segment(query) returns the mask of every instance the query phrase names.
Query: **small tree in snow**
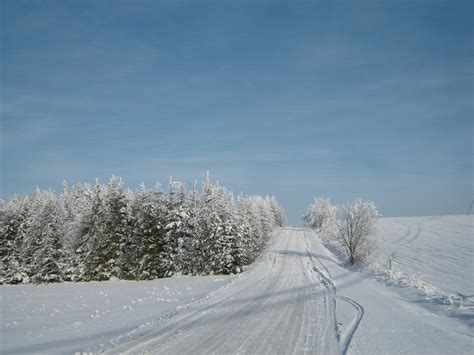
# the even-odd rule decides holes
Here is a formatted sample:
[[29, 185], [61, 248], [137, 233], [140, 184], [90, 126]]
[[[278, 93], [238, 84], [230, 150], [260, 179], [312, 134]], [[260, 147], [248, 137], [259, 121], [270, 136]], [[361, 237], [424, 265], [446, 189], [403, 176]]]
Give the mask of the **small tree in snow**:
[[369, 234], [372, 232], [376, 219], [379, 214], [373, 202], [369, 201], [365, 202], [357, 198], [354, 202], [347, 203], [341, 207], [341, 214], [340, 218], [337, 222], [338, 231], [336, 235], [336, 239], [341, 245], [347, 254], [351, 265], [364, 263], [371, 251], [373, 245], [369, 238]]

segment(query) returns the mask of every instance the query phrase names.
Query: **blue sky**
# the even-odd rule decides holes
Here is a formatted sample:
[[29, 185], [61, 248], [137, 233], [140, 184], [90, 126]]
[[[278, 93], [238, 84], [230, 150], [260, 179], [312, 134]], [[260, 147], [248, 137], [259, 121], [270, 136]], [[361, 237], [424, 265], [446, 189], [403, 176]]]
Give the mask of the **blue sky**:
[[1, 1], [1, 130], [2, 166], [0, 195], [5, 198], [15, 193], [30, 193], [36, 185], [60, 189], [61, 180], [93, 182], [97, 177], [105, 182], [112, 174], [123, 176], [128, 186], [136, 189], [141, 181], [152, 186], [155, 180], [167, 181], [168, 175], [189, 182], [202, 179], [209, 169], [212, 177], [237, 192], [276, 194], [285, 210], [290, 223], [296, 224], [314, 196], [328, 196], [338, 204], [359, 196], [375, 201], [384, 216], [404, 216], [465, 213], [473, 196], [473, 76], [473, 3], [468, 1], [53, 1], [7, 1]]

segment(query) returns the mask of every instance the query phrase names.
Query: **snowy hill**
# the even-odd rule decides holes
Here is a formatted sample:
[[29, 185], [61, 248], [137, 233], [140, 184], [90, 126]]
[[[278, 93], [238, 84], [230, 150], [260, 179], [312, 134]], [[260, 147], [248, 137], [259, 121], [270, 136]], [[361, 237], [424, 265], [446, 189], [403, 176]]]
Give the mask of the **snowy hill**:
[[442, 216], [399, 218], [383, 218], [378, 220], [375, 235], [378, 247], [372, 267], [376, 272], [378, 278], [390, 285], [403, 286], [395, 288], [403, 297], [419, 303], [428, 309], [438, 314], [459, 319], [474, 328], [474, 216], [462, 215], [460, 216]]
[[410, 273], [447, 293], [464, 295], [468, 297], [474, 297], [474, 216], [462, 215], [460, 216], [443, 216], [400, 218], [383, 218], [378, 221], [376, 235], [381, 259], [389, 260], [391, 254], [392, 266], [406, 273]]

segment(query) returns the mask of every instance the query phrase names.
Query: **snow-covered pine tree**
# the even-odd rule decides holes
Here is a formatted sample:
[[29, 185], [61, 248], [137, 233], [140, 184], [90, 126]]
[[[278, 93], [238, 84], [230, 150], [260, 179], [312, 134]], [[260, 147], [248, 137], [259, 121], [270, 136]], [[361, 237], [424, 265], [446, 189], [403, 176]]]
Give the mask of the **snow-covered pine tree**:
[[161, 188], [158, 184], [155, 193], [155, 198], [142, 182], [140, 190], [133, 204], [134, 236], [137, 242], [137, 248], [139, 256], [138, 260], [137, 279], [153, 279], [159, 277], [159, 255], [162, 249], [163, 228], [160, 219]]
[[211, 269], [213, 273], [229, 273], [229, 269], [231, 269], [233, 260], [231, 253], [232, 244], [234, 237], [232, 234], [232, 228], [230, 218], [226, 209], [226, 203], [224, 194], [219, 185], [217, 185], [212, 187], [214, 191], [211, 206], [212, 213], [210, 221], [210, 235], [211, 247]]
[[60, 229], [58, 232], [61, 237], [61, 242], [63, 250], [63, 256], [62, 269], [63, 279], [66, 281], [74, 281], [76, 277], [76, 271], [73, 266], [74, 264], [74, 254], [73, 243], [75, 239], [76, 225], [76, 217], [73, 196], [69, 190], [69, 186], [67, 181], [63, 181], [61, 194], [59, 195], [58, 207], [60, 223]]
[[202, 195], [197, 204], [195, 225], [196, 231], [196, 236], [193, 249], [194, 261], [194, 273], [199, 274], [209, 274], [211, 271], [211, 258], [213, 243], [211, 238], [212, 234], [211, 226], [214, 212], [212, 207], [213, 199], [213, 189], [208, 175], [203, 184]]
[[203, 191], [203, 195], [199, 205], [196, 222], [196, 235], [195, 252], [198, 268], [198, 272], [206, 274], [213, 273], [229, 273], [234, 271], [235, 267], [235, 261], [234, 257], [238, 254], [238, 231], [236, 225], [236, 219], [234, 211], [233, 201], [219, 185], [212, 185], [208, 177], [204, 183]]
[[186, 200], [186, 192], [184, 186], [181, 182], [175, 182], [170, 178], [167, 192], [165, 196], [166, 220], [164, 239], [164, 246], [161, 255], [161, 267], [163, 271], [163, 276], [168, 277], [182, 270], [182, 264], [185, 258], [185, 242], [188, 238], [188, 220], [190, 217], [187, 213], [185, 206]]
[[27, 282], [31, 282], [30, 277], [32, 273], [30, 270], [32, 267], [34, 260], [34, 251], [39, 247], [34, 244], [40, 244], [41, 240], [39, 236], [41, 233], [41, 227], [40, 214], [44, 205], [45, 192], [40, 190], [41, 189], [37, 186], [30, 197], [26, 216], [22, 230], [24, 234], [21, 237], [22, 243], [19, 250], [22, 268], [29, 278]]
[[[64, 276], [67, 280], [72, 281], [83, 280], [86, 267], [87, 256], [90, 251], [92, 241], [91, 238], [92, 225], [96, 218], [92, 213], [94, 202], [102, 204], [100, 196], [95, 196], [102, 192], [98, 183], [94, 189], [88, 184], [79, 183], [68, 195], [69, 205], [70, 210], [72, 210], [73, 218], [68, 231], [64, 238], [64, 245], [66, 256], [68, 263]], [[96, 210], [101, 210], [96, 207], [95, 205]]]
[[275, 227], [283, 227], [284, 223], [284, 218], [282, 210], [279, 205], [277, 201], [275, 196], [270, 197], [270, 203], [271, 207], [274, 217], [275, 223]]
[[104, 239], [100, 241], [101, 250], [95, 250], [102, 262], [103, 269], [102, 275], [107, 278], [114, 277], [128, 279], [133, 278], [133, 272], [136, 268], [134, 264], [136, 261], [136, 244], [132, 237], [130, 219], [130, 206], [122, 180], [112, 175], [105, 193], [106, 229]]
[[61, 222], [61, 218], [56, 197], [54, 193], [50, 193], [41, 214], [41, 218], [43, 227], [41, 236], [42, 242], [42, 247], [37, 252], [34, 257], [38, 269], [33, 273], [31, 278], [33, 282], [37, 283], [44, 282], [59, 282], [63, 280], [62, 272], [63, 254], [61, 235], [62, 226]]
[[136, 270], [136, 246], [132, 237], [131, 228], [130, 207], [122, 181], [113, 175], [105, 189], [102, 203], [101, 188], [97, 183], [95, 199], [91, 213], [89, 223], [85, 222], [89, 230], [85, 235], [88, 241], [86, 243], [90, 245], [86, 264], [86, 278], [97, 280], [107, 280], [112, 277], [121, 278], [133, 278], [133, 271]]
[[241, 235], [242, 251], [242, 266], [247, 265], [253, 261], [255, 257], [258, 248], [256, 242], [257, 238], [251, 224], [252, 217], [252, 213], [250, 207], [249, 199], [244, 197], [240, 196], [237, 201], [237, 205], [238, 225]]
[[262, 222], [262, 216], [261, 214], [262, 210], [260, 206], [261, 202], [261, 197], [257, 196], [250, 196], [248, 200], [250, 212], [250, 222], [252, 233], [252, 240], [254, 248], [253, 253], [253, 259], [259, 253], [264, 244], [263, 238], [264, 240], [265, 231]]
[[116, 214], [112, 215], [111, 221], [113, 224], [112, 233], [116, 234], [120, 234], [120, 252], [119, 263], [120, 273], [119, 277], [123, 279], [136, 279], [136, 272], [138, 268], [139, 258], [137, 241], [134, 237], [132, 225], [131, 212], [131, 208], [135, 197], [133, 193], [130, 189], [125, 190], [122, 180], [120, 178], [119, 185], [119, 205], [123, 207], [116, 209]]
[[0, 272], [0, 284], [15, 284], [30, 281], [22, 266], [21, 253], [20, 253], [23, 242], [23, 237], [25, 233], [25, 223], [27, 216], [29, 199], [26, 197], [13, 196], [6, 205], [3, 205], [0, 214], [0, 232], [1, 236], [0, 253], [0, 257], [2, 262]]
[[[196, 216], [199, 199], [196, 188], [196, 182], [194, 182], [193, 187], [188, 196], [187, 194], [183, 206], [183, 213], [186, 217], [183, 221], [185, 224], [184, 228], [185, 230], [184, 236], [181, 245], [181, 255], [179, 256], [181, 272], [185, 274], [195, 274], [195, 269], [194, 256], [196, 244]], [[181, 188], [184, 189], [184, 184]]]
[[220, 270], [217, 272], [227, 274], [235, 272], [240, 272], [241, 268], [244, 264], [245, 257], [244, 230], [239, 222], [238, 211], [236, 207], [235, 201], [232, 193], [225, 189], [221, 190], [223, 204], [222, 209], [223, 231], [224, 233], [220, 236], [221, 252], [222, 253]]
[[60, 232], [61, 228], [59, 214], [58, 202], [55, 194], [51, 191], [46, 191], [41, 193], [42, 206], [39, 212], [33, 219], [28, 231], [28, 239], [25, 256], [27, 255], [24, 261], [28, 264], [27, 272], [32, 282], [36, 283], [49, 282], [57, 282], [62, 281], [62, 276], [61, 263], [63, 258]]
[[85, 281], [96, 280], [105, 280], [109, 278], [105, 264], [107, 261], [102, 248], [106, 246], [107, 233], [106, 224], [106, 212], [105, 208], [103, 187], [97, 180], [92, 198], [90, 211], [82, 216], [81, 220], [79, 236], [76, 241], [75, 250], [78, 260], [79, 278]]

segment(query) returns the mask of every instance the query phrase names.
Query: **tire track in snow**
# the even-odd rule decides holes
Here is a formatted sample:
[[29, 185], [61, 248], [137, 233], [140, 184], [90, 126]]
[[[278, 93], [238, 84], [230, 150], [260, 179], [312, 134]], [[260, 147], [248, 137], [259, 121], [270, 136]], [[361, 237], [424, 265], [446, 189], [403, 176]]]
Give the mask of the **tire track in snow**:
[[414, 241], [420, 236], [421, 232], [421, 228], [419, 225], [416, 233], [411, 239], [410, 239], [405, 242], [405, 245], [408, 244], [412, 243]]
[[336, 310], [337, 309], [336, 298], [337, 289], [335, 285], [332, 281], [329, 272], [325, 266], [316, 258], [312, 254], [310, 250], [311, 249], [309, 243], [307, 239], [305, 230], [303, 230], [303, 236], [305, 244], [306, 252], [309, 260], [310, 266], [310, 271], [316, 274], [319, 280], [323, 286], [327, 290], [325, 299], [326, 301], [326, 312], [328, 315], [327, 319], [331, 319], [332, 324], [332, 328], [331, 330], [329, 322], [326, 323], [322, 331], [327, 334], [329, 332], [334, 332], [336, 339], [340, 343], [337, 327]]
[[[334, 300], [334, 317], [335, 329], [342, 353], [346, 354], [351, 341], [364, 315], [364, 308], [354, 300], [348, 297], [336, 295], [337, 293], [337, 288], [331, 279], [329, 271], [317, 258], [314, 258], [310, 251], [309, 243], [306, 237], [306, 234], [303, 230], [307, 253], [313, 265], [313, 271], [318, 274], [323, 284], [329, 289], [333, 296]], [[355, 316], [349, 325], [340, 336], [338, 332], [336, 314], [337, 304], [336, 299], [344, 301], [353, 307], [355, 311]], [[316, 261], [319, 267], [315, 265]]]
[[355, 310], [355, 317], [343, 333], [341, 334], [340, 339], [341, 348], [344, 355], [346, 353], [351, 342], [352, 338], [356, 331], [364, 315], [364, 308], [358, 303], [351, 299], [347, 297], [341, 296], [336, 296], [337, 298], [346, 302], [352, 306]]
[[409, 226], [407, 231], [403, 236], [396, 240], [391, 243], [393, 244], [397, 244], [399, 243], [410, 236], [412, 228], [410, 227]]

